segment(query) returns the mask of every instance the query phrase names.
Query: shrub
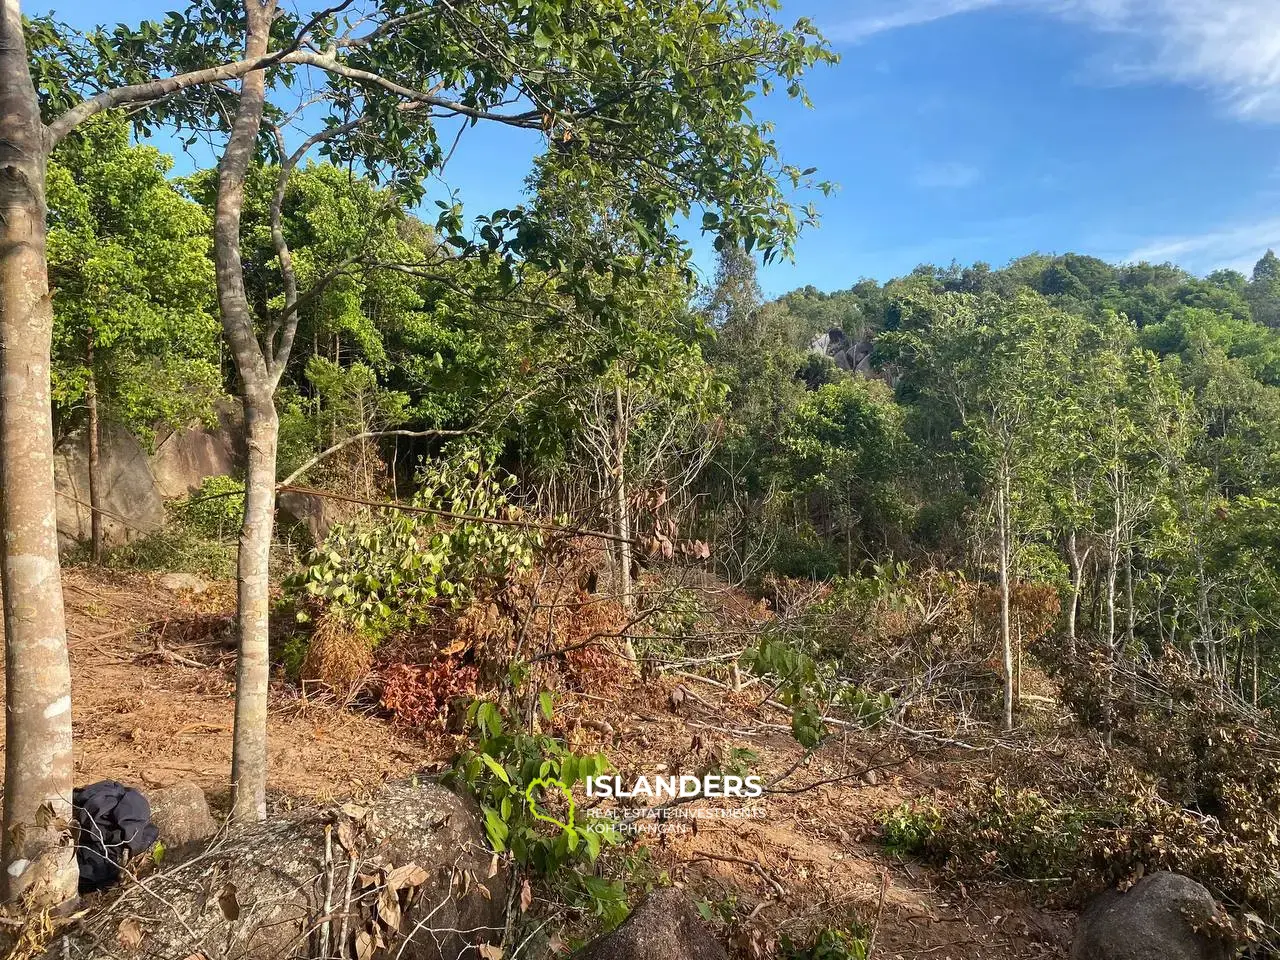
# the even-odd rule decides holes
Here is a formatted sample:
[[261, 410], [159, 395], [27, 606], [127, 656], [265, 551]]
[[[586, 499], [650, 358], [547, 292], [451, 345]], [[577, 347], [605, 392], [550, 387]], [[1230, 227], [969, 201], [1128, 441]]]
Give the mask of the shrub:
[[922, 856], [928, 854], [935, 838], [942, 826], [942, 818], [937, 806], [926, 804], [907, 802], [885, 813], [880, 822], [882, 840], [890, 851], [901, 856]]
[[[370, 629], [376, 636], [416, 609], [442, 601], [456, 607], [495, 587], [531, 564], [538, 536], [521, 528], [399, 511], [387, 511], [373, 521], [336, 527], [323, 545], [310, 552], [302, 568], [284, 583], [289, 593], [340, 609], [357, 627]], [[424, 472], [412, 505], [432, 510], [485, 518], [518, 518], [520, 512], [505, 496], [516, 478], [486, 473], [477, 453], [466, 453], [457, 463], [439, 463]]]
[[299, 680], [320, 682], [341, 698], [349, 698], [363, 685], [372, 663], [372, 644], [368, 636], [353, 626], [340, 614], [329, 611], [321, 615], [310, 638], [298, 668]]
[[229, 476], [211, 476], [203, 479], [199, 491], [186, 501], [175, 504], [175, 509], [191, 528], [211, 538], [220, 539], [234, 538], [238, 535], [243, 521], [244, 509], [244, 483]]
[[478, 670], [473, 666], [461, 665], [452, 658], [444, 657], [426, 665], [394, 664], [386, 668], [381, 675], [381, 706], [391, 714], [397, 723], [420, 730], [443, 729], [448, 719], [450, 705], [456, 700], [469, 697], [475, 693]]
[[796, 945], [784, 934], [779, 946], [779, 953], [783, 960], [867, 960], [869, 947], [865, 932], [859, 924], [850, 929], [828, 928], [821, 930], [809, 945], [802, 947]]

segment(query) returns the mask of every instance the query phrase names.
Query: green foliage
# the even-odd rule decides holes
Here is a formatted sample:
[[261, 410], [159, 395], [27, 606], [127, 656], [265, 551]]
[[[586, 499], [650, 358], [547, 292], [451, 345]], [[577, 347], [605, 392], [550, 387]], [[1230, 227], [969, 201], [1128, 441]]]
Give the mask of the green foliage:
[[210, 476], [202, 480], [199, 490], [184, 503], [178, 503], [174, 507], [190, 527], [213, 539], [223, 539], [237, 535], [243, 522], [244, 504], [244, 485], [242, 481], [226, 476]]
[[[454, 762], [449, 777], [469, 789], [481, 806], [488, 838], [496, 853], [509, 851], [516, 862], [549, 877], [567, 865], [592, 865], [604, 847], [621, 841], [616, 829], [608, 819], [580, 816], [571, 791], [588, 777], [601, 775], [611, 768], [604, 754], [579, 755], [567, 749], [561, 741], [544, 734], [532, 734], [513, 728], [491, 701], [474, 701], [466, 715], [479, 736], [474, 747], [463, 752]], [[608, 880], [587, 888], [593, 898], [606, 905], [618, 891]]]
[[784, 935], [779, 946], [780, 956], [786, 960], [867, 960], [870, 950], [866, 932], [860, 924], [848, 929], [831, 927], [822, 929], [809, 945], [803, 946], [795, 945], [788, 936]]
[[881, 836], [886, 846], [891, 852], [900, 856], [920, 856], [929, 852], [943, 823], [941, 814], [936, 806], [914, 802], [908, 802], [886, 812], [880, 819]]
[[49, 228], [48, 249], [51, 284], [54, 288], [53, 401], [60, 420], [74, 419], [90, 379], [95, 380], [102, 413], [148, 440], [157, 420], [177, 426], [210, 415], [213, 400], [222, 392], [217, 360], [219, 328], [212, 311], [214, 291], [209, 219], [165, 178], [173, 161], [150, 146], [130, 146], [126, 121], [111, 113], [94, 119], [60, 145], [48, 167]]
[[788, 637], [766, 635], [744, 653], [741, 662], [749, 672], [772, 682], [776, 699], [792, 708], [792, 732], [797, 741], [809, 749], [816, 748], [830, 732], [823, 716], [833, 705], [846, 710], [852, 721], [869, 727], [877, 724], [892, 709], [892, 698], [883, 693], [872, 694], [834, 677], [830, 661], [819, 662]]
[[224, 535], [217, 534], [216, 529], [188, 521], [183, 501], [169, 504], [166, 522], [158, 529], [109, 550], [104, 558], [104, 565], [109, 568], [164, 572], [185, 572], [212, 579], [227, 579], [236, 576], [238, 526]]
[[301, 569], [285, 582], [287, 591], [344, 610], [358, 627], [382, 628], [398, 616], [411, 616], [414, 611], [442, 601], [456, 606], [491, 589], [531, 563], [538, 536], [526, 528], [483, 522], [487, 519], [510, 520], [519, 514], [507, 497], [515, 478], [487, 470], [478, 452], [469, 449], [452, 460], [435, 462], [422, 470], [419, 489], [411, 502], [414, 507], [480, 519], [468, 520], [402, 511], [388, 511], [371, 521], [336, 527], [325, 542], [309, 553]]

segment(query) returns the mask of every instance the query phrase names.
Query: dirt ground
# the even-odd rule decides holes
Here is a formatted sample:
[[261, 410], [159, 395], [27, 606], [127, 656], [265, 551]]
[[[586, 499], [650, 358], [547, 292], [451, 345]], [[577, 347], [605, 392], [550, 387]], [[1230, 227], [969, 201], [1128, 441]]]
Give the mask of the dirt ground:
[[[565, 693], [557, 710], [562, 731], [575, 746], [605, 750], [622, 776], [721, 769], [732, 748], [752, 751], [751, 769], [770, 779], [796, 768], [755, 804], [765, 807], [760, 819], [700, 819], [694, 832], [645, 839], [654, 867], [704, 901], [732, 904], [738, 917], [753, 916], [736, 928], [746, 956], [751, 938], [767, 943], [786, 933], [800, 939], [817, 926], [856, 918], [877, 928], [875, 960], [955, 960], [1065, 957], [1072, 916], [1030, 907], [1015, 891], [993, 884], [979, 892], [942, 882], [929, 867], [891, 857], [875, 839], [877, 819], [886, 809], [973, 772], [986, 758], [963, 752], [927, 750], [853, 729], [797, 768], [802, 752], [789, 733], [785, 716], [760, 703], [759, 689], [735, 694], [688, 677], [644, 678], [626, 675], [607, 694]], [[235, 584], [217, 582], [200, 594], [166, 589], [157, 575], [71, 569], [64, 572], [73, 678], [77, 784], [111, 777], [146, 789], [189, 779], [202, 786], [217, 808], [227, 806], [233, 719], [234, 656], [230, 641]], [[381, 783], [443, 766], [458, 746], [451, 738], [398, 730], [371, 710], [343, 707], [280, 683], [273, 686], [269, 742], [273, 802], [280, 805], [325, 803], [374, 790]]]

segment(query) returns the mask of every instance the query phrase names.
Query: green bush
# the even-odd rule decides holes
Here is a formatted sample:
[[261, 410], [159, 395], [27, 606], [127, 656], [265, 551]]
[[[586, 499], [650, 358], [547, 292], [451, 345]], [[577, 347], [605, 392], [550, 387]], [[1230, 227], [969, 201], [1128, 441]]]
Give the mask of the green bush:
[[[420, 608], [443, 601], [456, 606], [497, 586], [531, 564], [538, 535], [524, 528], [401, 511], [386, 511], [373, 520], [335, 527], [324, 544], [310, 551], [301, 569], [285, 581], [285, 590], [295, 598], [316, 601], [325, 606], [340, 608], [357, 627], [372, 629], [375, 633]], [[457, 461], [438, 463], [423, 471], [412, 506], [448, 513], [485, 518], [515, 518], [520, 512], [506, 497], [516, 478], [487, 473], [477, 453], [467, 452]]]
[[881, 835], [887, 848], [892, 852], [901, 856], [922, 856], [928, 854], [935, 838], [942, 826], [942, 817], [937, 807], [927, 804], [908, 802], [885, 813], [880, 821]]
[[181, 514], [190, 527], [212, 538], [221, 539], [233, 538], [239, 534], [244, 514], [244, 482], [228, 476], [204, 477], [199, 491], [186, 501], [175, 504], [175, 512]]
[[869, 947], [866, 933], [860, 924], [848, 929], [836, 928], [827, 928], [820, 931], [811, 943], [805, 946], [797, 946], [784, 934], [779, 946], [779, 953], [783, 960], [867, 960]]

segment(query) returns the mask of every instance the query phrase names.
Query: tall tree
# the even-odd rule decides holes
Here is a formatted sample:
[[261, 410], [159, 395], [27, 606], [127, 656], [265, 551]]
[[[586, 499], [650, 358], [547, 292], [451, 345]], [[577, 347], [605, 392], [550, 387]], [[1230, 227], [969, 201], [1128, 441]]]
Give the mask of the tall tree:
[[62, 143], [50, 163], [48, 183], [50, 214], [49, 253], [51, 278], [58, 294], [54, 301], [53, 393], [55, 416], [62, 426], [83, 425], [88, 436], [92, 558], [100, 561], [103, 545], [102, 479], [98, 467], [101, 420], [106, 416], [144, 438], [159, 421], [176, 427], [208, 413], [211, 401], [221, 393], [221, 375], [217, 365], [217, 324], [211, 314], [214, 290], [207, 216], [165, 179], [172, 162], [150, 146], [129, 147], [127, 122], [120, 116], [97, 117]]
[[1067, 374], [1075, 357], [1074, 322], [1033, 292], [1024, 291], [1007, 300], [996, 295], [938, 294], [918, 288], [905, 305], [909, 315], [904, 329], [884, 337], [887, 351], [908, 368], [899, 389], [925, 409], [936, 422], [947, 425], [958, 451], [985, 490], [995, 541], [995, 563], [999, 594], [999, 639], [1003, 667], [1003, 725], [1012, 729], [1015, 702], [1015, 654], [1011, 620], [1011, 589], [1021, 545], [1047, 526], [1045, 486], [1052, 459], [1061, 448], [1060, 427], [1046, 398], [1064, 395]]
[[0, 561], [3, 577], [6, 666], [6, 735], [3, 854], [5, 900], [24, 898], [36, 905], [56, 904], [76, 896], [78, 874], [70, 832], [72, 777], [71, 687], [57, 543], [50, 399], [50, 358], [53, 318], [47, 277], [45, 185], [48, 143], [28, 65], [22, 16], [18, 0], [6, 0], [0, 28], [0, 308]]
[[[280, 36], [296, 36], [274, 0], [247, 0], [242, 21], [213, 4], [201, 14], [215, 29], [207, 41], [220, 49], [242, 44], [244, 61], [260, 65], [242, 75], [221, 157], [214, 217], [214, 248], [222, 326], [239, 374], [248, 436], [245, 515], [240, 546], [238, 695], [233, 767], [233, 815], [244, 820], [265, 814], [268, 574], [279, 424], [273, 397], [289, 359], [303, 301], [279, 207], [292, 170], [314, 147], [387, 176], [410, 197], [421, 196], [423, 179], [446, 161], [437, 130], [456, 118], [523, 129], [547, 138], [554, 164], [572, 173], [580, 191], [613, 193], [623, 199], [624, 226], [642, 247], [662, 249], [673, 218], [698, 204], [708, 207], [702, 224], [725, 242], [758, 245], [768, 258], [787, 248], [810, 211], [798, 215], [783, 196], [779, 176], [798, 184], [805, 175], [782, 164], [764, 126], [744, 118], [751, 95], [779, 80], [795, 97], [804, 97], [799, 78], [808, 66], [830, 57], [807, 20], [788, 31], [771, 20], [766, 0], [737, 0], [712, 4], [675, 0], [654, 17], [646, 10], [606, 0], [580, 0], [552, 7], [527, 0], [488, 0], [462, 7], [424, 2], [409, 9], [379, 9], [353, 23], [321, 10], [309, 24], [322, 39], [314, 51], [293, 40], [275, 52]], [[563, 276], [564, 291], [596, 312], [614, 308], [591, 289], [589, 272], [609, 268], [604, 257], [557, 248], [535, 209], [515, 208], [484, 218], [478, 237], [465, 236], [461, 206], [443, 202], [438, 228], [459, 257], [496, 256], [506, 263], [505, 280], [514, 283], [513, 263], [530, 259]], [[265, 315], [255, 311], [246, 289], [240, 239], [247, 184], [258, 143], [272, 132], [282, 159], [270, 223], [283, 296]], [[277, 77], [303, 69], [316, 72], [311, 102], [267, 103], [284, 88]], [[319, 129], [288, 154], [277, 117], [301, 119], [319, 115]]]

